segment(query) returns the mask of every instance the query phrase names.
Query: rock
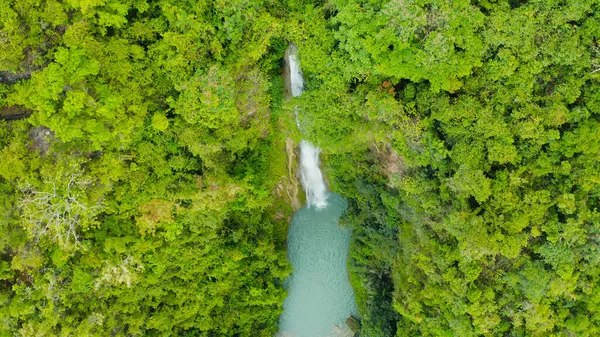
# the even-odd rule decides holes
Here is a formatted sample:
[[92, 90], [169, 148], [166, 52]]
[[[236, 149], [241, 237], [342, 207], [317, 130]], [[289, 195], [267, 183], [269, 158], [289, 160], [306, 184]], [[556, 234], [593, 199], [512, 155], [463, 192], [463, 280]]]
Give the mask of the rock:
[[54, 142], [55, 138], [54, 132], [44, 126], [40, 126], [34, 128], [30, 130], [29, 134], [29, 138], [32, 140], [34, 149], [39, 151], [41, 155], [45, 155], [48, 151], [52, 143]]
[[388, 181], [388, 187], [393, 188], [394, 186], [393, 181], [395, 177], [403, 177], [405, 174], [405, 169], [404, 160], [392, 147], [390, 143], [384, 143], [379, 145], [373, 142], [369, 147], [369, 149], [376, 157], [376, 166], [381, 173], [387, 177]]
[[17, 106], [10, 106], [2, 108], [0, 108], [0, 120], [16, 120], [28, 117], [32, 114], [32, 110], [25, 108], [26, 107], [15, 105]]
[[31, 74], [33, 71], [33, 69], [30, 69], [26, 71], [18, 72], [0, 71], [0, 83], [11, 85], [16, 83], [22, 80], [25, 80], [31, 78]]
[[285, 144], [286, 142], [286, 151], [288, 159], [288, 164], [287, 162], [289, 184], [287, 187], [287, 194], [290, 200], [290, 204], [294, 212], [300, 209], [302, 205], [298, 195], [300, 188], [298, 179], [294, 176], [296, 175], [294, 171], [296, 166], [295, 164], [297, 160], [296, 157], [294, 142], [291, 138], [287, 138]]
[[361, 323], [360, 322], [356, 317], [352, 316], [351, 316], [346, 320], [346, 324], [356, 335], [354, 336], [357, 336], [360, 331], [361, 327]]

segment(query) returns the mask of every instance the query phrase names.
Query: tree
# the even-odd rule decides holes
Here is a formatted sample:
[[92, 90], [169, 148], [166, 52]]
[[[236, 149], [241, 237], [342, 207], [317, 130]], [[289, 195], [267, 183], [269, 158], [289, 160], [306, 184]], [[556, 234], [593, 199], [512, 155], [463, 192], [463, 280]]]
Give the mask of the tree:
[[95, 215], [99, 213], [102, 208], [101, 204], [88, 205], [86, 200], [85, 189], [91, 185], [91, 181], [84, 178], [79, 174], [73, 173], [68, 176], [68, 181], [65, 187], [57, 187], [56, 182], [46, 182], [45, 190], [38, 190], [31, 188], [23, 191], [24, 195], [19, 204], [24, 222], [23, 226], [27, 229], [30, 235], [37, 240], [47, 238], [56, 243], [62, 248], [69, 249], [77, 248], [80, 244], [81, 235], [80, 231], [96, 225]]

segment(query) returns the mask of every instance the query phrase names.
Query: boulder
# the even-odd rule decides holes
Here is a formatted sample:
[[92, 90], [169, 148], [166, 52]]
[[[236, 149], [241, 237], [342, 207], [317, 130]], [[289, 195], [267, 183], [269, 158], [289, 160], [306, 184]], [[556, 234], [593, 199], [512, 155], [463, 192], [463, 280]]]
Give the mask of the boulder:
[[361, 324], [359, 320], [359, 319], [353, 316], [349, 316], [346, 321], [346, 325], [357, 335], [361, 328]]

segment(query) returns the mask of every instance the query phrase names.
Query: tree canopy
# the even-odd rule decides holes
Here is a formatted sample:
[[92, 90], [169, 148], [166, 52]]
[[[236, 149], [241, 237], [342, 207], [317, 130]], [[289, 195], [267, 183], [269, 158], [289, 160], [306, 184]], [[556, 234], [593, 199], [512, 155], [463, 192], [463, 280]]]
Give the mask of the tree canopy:
[[0, 336], [269, 336], [277, 331], [277, 320], [285, 294], [281, 284], [290, 271], [285, 255], [285, 231], [290, 210], [275, 193], [286, 160], [272, 107], [281, 107], [279, 63], [285, 49], [278, 7], [256, 1], [222, 2], [43, 1], [2, 1], [0, 70], [19, 77], [15, 82], [1, 84], [0, 110], [18, 107], [33, 112], [28, 119], [2, 123], [0, 138], [1, 243]]
[[316, 125], [311, 137], [325, 148], [328, 172], [336, 189], [349, 198], [351, 207], [344, 222], [355, 231], [350, 263], [363, 317], [363, 336], [588, 336], [600, 334], [598, 249], [600, 184], [598, 179], [600, 90], [597, 73], [600, 35], [598, 1], [415, 1], [333, 1], [310, 17], [323, 32], [309, 27], [299, 48], [311, 91], [305, 101], [307, 119]]
[[[282, 282], [291, 272], [285, 253], [286, 230], [292, 210], [288, 186], [293, 178], [291, 140], [299, 141], [292, 106], [297, 106], [303, 135], [322, 148], [324, 170], [332, 188], [350, 203], [341, 223], [354, 231], [348, 264], [362, 319], [361, 336], [592, 336], [600, 334], [600, 2], [596, 0], [392, 0], [256, 1], [0, 0], [0, 336], [273, 336], [286, 294]], [[307, 87], [303, 95], [284, 103], [283, 54], [289, 42], [296, 43]]]

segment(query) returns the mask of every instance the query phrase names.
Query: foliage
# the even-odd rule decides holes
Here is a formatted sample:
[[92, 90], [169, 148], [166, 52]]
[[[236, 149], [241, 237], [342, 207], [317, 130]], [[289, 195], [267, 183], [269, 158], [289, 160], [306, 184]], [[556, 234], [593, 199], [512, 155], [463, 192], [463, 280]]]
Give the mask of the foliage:
[[354, 230], [351, 258], [352, 279], [363, 318], [362, 336], [590, 336], [599, 334], [597, 249], [599, 228], [597, 159], [600, 154], [598, 103], [600, 87], [596, 73], [598, 53], [600, 4], [596, 1], [349, 1], [332, 1], [303, 19], [306, 38], [298, 42], [310, 91], [301, 103], [312, 139], [323, 147], [329, 176], [336, 191], [348, 197], [350, 206], [344, 222]]
[[283, 56], [280, 21], [274, 17], [283, 9], [266, 2], [249, 1], [204, 3], [171, 1], [49, 1], [9, 0], [0, 2], [0, 40], [5, 48], [0, 53], [0, 70], [19, 79], [1, 85], [1, 107], [20, 107], [33, 111], [29, 119], [0, 123], [0, 304], [0, 336], [269, 336], [276, 332], [285, 292], [281, 285], [290, 270], [284, 254], [286, 218], [291, 210], [274, 197], [278, 180], [268, 159], [283, 156], [273, 147], [279, 140], [277, 120], [270, 117], [270, 107], [282, 105], [271, 87], [279, 84], [278, 60]]
[[[0, 0], [0, 111], [31, 111], [29, 119], [0, 122], [0, 336], [273, 336], [285, 294], [281, 283], [290, 271], [285, 258], [286, 221], [291, 211], [282, 196], [282, 179], [289, 179], [285, 139], [306, 136], [323, 148], [325, 170], [333, 190], [347, 197], [350, 206], [342, 222], [354, 230], [349, 266], [362, 318], [362, 336], [591, 336], [600, 334], [599, 172], [597, 162], [600, 155], [600, 3], [596, 0], [455, 0], [222, 1], [61, 1]], [[307, 84], [305, 94], [285, 104], [279, 66], [288, 40], [297, 44]], [[298, 107], [301, 130], [297, 132], [292, 107]]]

